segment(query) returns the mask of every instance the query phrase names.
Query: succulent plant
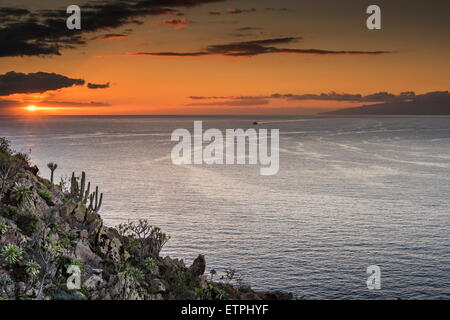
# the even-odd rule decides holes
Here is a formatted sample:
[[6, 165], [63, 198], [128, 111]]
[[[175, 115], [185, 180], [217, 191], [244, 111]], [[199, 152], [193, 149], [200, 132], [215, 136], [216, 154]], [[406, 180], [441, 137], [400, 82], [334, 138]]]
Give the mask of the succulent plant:
[[7, 244], [9, 245], [4, 246], [1, 252], [1, 254], [5, 262], [9, 264], [14, 264], [22, 259], [23, 251], [21, 248], [16, 245], [11, 244]]
[[25, 270], [28, 275], [32, 277], [39, 275], [41, 267], [36, 261], [31, 260], [26, 263], [26, 267]]

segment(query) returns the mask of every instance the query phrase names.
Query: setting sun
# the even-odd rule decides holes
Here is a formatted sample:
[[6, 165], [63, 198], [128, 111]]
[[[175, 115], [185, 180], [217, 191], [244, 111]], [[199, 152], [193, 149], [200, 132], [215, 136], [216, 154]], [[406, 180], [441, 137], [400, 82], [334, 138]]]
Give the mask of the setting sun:
[[31, 111], [36, 111], [37, 110], [36, 106], [32, 105], [29, 106], [25, 108], [28, 109], [26, 110], [33, 112]]

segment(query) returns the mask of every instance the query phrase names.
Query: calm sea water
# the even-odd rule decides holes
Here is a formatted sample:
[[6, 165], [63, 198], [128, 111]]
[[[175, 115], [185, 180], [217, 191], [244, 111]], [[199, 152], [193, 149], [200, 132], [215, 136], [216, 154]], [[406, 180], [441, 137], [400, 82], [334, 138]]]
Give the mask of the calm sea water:
[[[41, 169], [41, 175], [48, 176], [47, 161], [58, 162], [57, 178], [84, 170], [91, 181], [105, 193], [104, 204], [101, 212], [107, 224], [114, 225], [131, 219], [147, 218], [173, 236], [162, 253], [184, 259], [188, 265], [200, 253], [205, 254], [209, 269], [236, 268], [255, 289], [287, 290], [309, 299], [450, 298], [450, 117], [295, 118], [272, 117], [59, 117], [34, 119], [0, 118], [0, 136], [7, 136], [18, 151], [32, 150], [32, 159]], [[193, 129], [193, 120], [203, 120], [204, 128], [249, 128], [254, 120], [260, 121], [259, 128], [280, 128], [280, 172], [273, 176], [260, 176], [258, 166], [241, 165], [229, 166], [176, 166], [171, 163], [170, 153], [174, 143], [170, 141], [170, 133], [176, 128]], [[381, 290], [369, 291], [366, 286], [368, 265], [378, 265], [381, 269]]]

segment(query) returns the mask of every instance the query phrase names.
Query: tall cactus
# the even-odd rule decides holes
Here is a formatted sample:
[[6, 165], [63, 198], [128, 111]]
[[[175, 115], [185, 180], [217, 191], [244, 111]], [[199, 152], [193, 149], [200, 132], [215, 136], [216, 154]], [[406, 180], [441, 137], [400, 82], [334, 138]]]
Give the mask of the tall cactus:
[[89, 181], [86, 188], [86, 173], [82, 171], [81, 180], [79, 184], [76, 177], [75, 178], [75, 173], [72, 173], [71, 184], [71, 196], [73, 199], [86, 205], [89, 199], [89, 204], [88, 209], [99, 213], [102, 203], [103, 197], [103, 193], [99, 193], [98, 185], [93, 193], [90, 193], [91, 184]]
[[103, 193], [99, 194], [98, 186], [97, 185], [95, 192], [93, 192], [90, 196], [90, 203], [88, 209], [97, 212], [99, 212], [100, 209], [102, 204], [103, 197]]
[[78, 187], [78, 183], [75, 176], [75, 174], [73, 171], [71, 178], [71, 189], [70, 193], [72, 197], [76, 197], [74, 196], [79, 192], [77, 191]]

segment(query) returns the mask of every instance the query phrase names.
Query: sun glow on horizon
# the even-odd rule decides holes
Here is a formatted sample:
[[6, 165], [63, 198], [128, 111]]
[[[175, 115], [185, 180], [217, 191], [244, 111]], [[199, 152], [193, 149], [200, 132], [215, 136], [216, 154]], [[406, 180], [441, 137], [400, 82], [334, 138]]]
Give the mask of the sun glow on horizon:
[[28, 111], [33, 112], [37, 110], [37, 107], [34, 105], [29, 105], [31, 106], [27, 106], [26, 109]]

